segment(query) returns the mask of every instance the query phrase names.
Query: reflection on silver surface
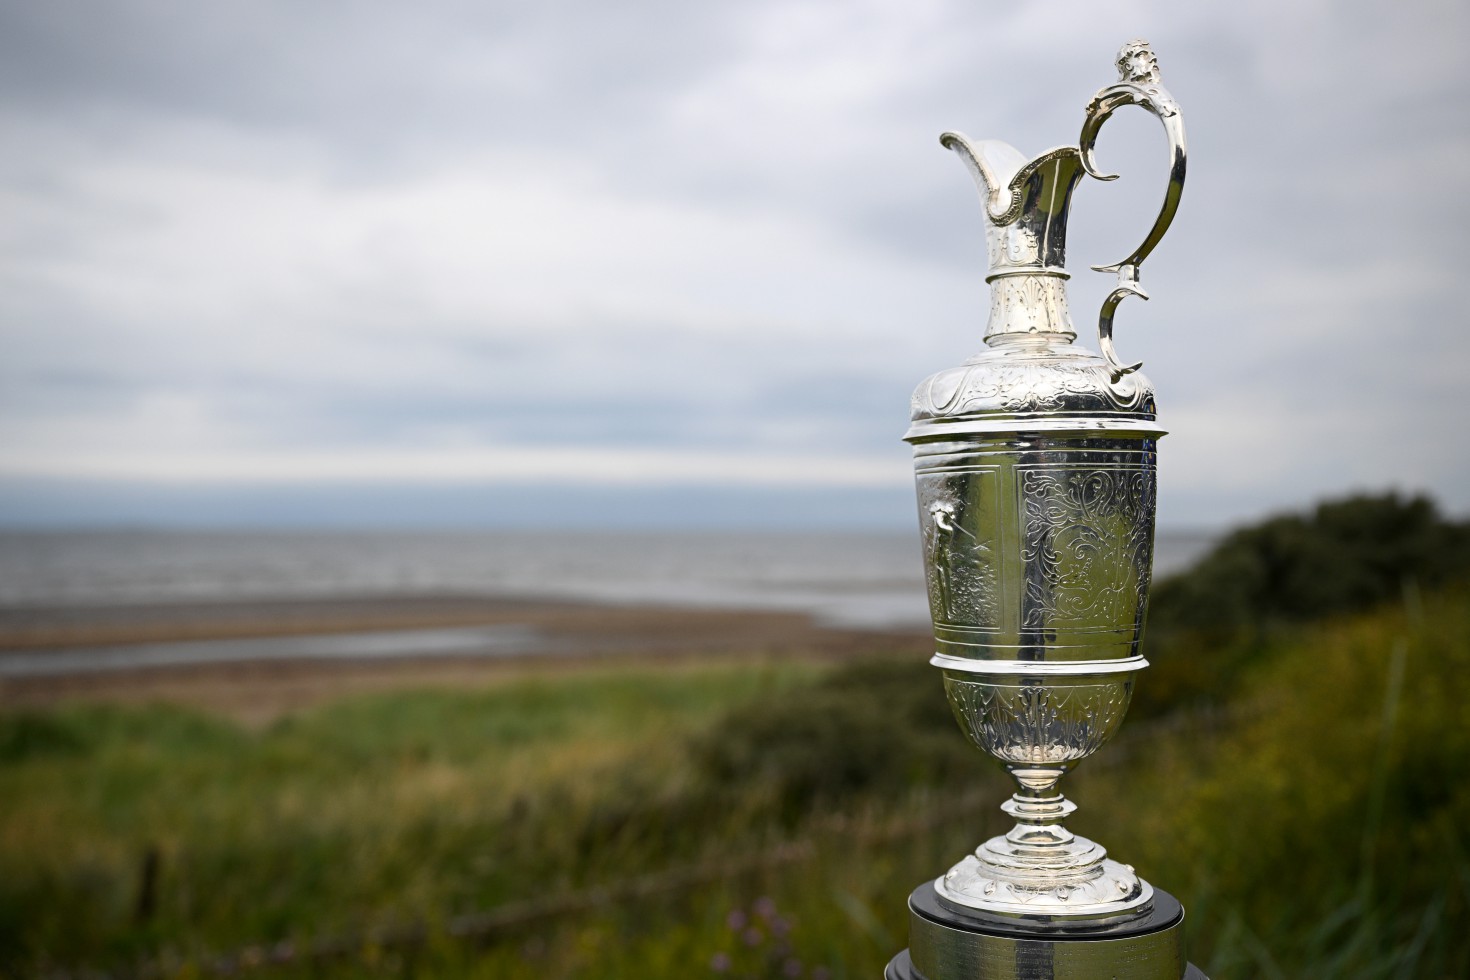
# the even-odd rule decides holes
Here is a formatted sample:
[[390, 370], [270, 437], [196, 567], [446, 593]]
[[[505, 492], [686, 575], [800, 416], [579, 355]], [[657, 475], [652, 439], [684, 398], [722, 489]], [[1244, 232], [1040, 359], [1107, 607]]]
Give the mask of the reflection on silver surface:
[[[1003, 915], [1089, 919], [1134, 914], [1148, 905], [1153, 890], [1127, 866], [1107, 859], [1103, 847], [1066, 831], [1061, 821], [1076, 808], [1056, 789], [1061, 776], [1113, 736], [1127, 710], [1135, 675], [1147, 664], [1138, 653], [1153, 569], [1158, 426], [1153, 386], [1133, 365], [1117, 360], [1112, 338], [1116, 306], [1129, 295], [1143, 296], [1138, 270], [1173, 220], [1185, 176], [1185, 142], [1180, 109], [1160, 82], [1156, 58], [1145, 42], [1125, 44], [1117, 59], [1120, 81], [1099, 91], [1087, 106], [1079, 146], [1057, 147], [1030, 159], [1006, 144], [945, 132], [940, 142], [960, 156], [978, 185], [986, 222], [991, 302], [985, 350], [961, 365], [926, 378], [914, 393], [908, 440], [914, 447], [918, 506], [935, 648], [954, 715], [974, 744], [1006, 766], [1020, 787], [1003, 809], [1017, 821], [1012, 832], [987, 842], [935, 883], [949, 902]], [[1106, 180], [1092, 161], [1096, 133], [1116, 108], [1139, 104], [1164, 122], [1171, 168], [1163, 208], [1142, 244], [1120, 262], [1098, 268], [1119, 277], [1099, 316], [1100, 354], [1077, 347], [1066, 295], [1065, 238], [1071, 197], [1084, 175]]]

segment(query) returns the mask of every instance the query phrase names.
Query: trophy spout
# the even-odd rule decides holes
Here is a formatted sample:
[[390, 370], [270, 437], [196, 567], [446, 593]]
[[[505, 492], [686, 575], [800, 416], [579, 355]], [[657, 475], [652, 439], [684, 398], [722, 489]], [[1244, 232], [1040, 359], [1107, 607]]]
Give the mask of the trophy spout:
[[973, 141], [960, 132], [947, 132], [940, 135], [940, 145], [955, 152], [966, 166], [979, 190], [987, 218], [996, 222], [1009, 210], [1012, 197], [1010, 182], [1025, 164], [1025, 156], [1021, 152], [1008, 144], [997, 140]]
[[1065, 265], [1066, 228], [1073, 191], [1084, 173], [1078, 147], [1057, 147], [1030, 159], [1008, 144], [997, 140], [973, 141], [959, 132], [946, 132], [940, 136], [941, 145], [957, 153], [973, 178], [980, 193], [986, 219], [988, 262], [987, 282], [1006, 276], [1049, 276], [1066, 278]]

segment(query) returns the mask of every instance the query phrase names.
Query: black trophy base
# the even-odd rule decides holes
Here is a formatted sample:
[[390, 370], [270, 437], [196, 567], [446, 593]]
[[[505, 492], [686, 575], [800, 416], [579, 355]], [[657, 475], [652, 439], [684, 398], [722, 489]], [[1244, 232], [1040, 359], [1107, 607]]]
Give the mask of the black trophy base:
[[1149, 908], [1133, 916], [1103, 924], [1065, 919], [1024, 919], [990, 914], [953, 905], [939, 897], [932, 882], [925, 882], [910, 897], [910, 946], [888, 964], [884, 980], [1157, 980], [1208, 980], [1197, 968], [1185, 961], [1182, 906], [1173, 896], [1156, 889]]

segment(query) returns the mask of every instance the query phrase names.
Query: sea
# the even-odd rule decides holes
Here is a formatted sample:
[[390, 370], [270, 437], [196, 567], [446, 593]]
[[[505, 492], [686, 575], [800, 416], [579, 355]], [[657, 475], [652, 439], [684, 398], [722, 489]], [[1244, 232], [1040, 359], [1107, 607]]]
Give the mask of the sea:
[[[124, 530], [77, 532], [0, 532], [0, 607], [13, 608], [450, 594], [515, 599], [557, 599], [619, 604], [646, 604], [806, 612], [821, 621], [844, 626], [882, 628], [928, 623], [917, 533], [708, 532], [432, 531], [192, 531]], [[1156, 544], [1155, 578], [1182, 570], [1204, 553], [1215, 539], [1209, 534], [1162, 532]]]
[[[118, 530], [0, 532], [0, 611], [202, 602], [362, 598], [380, 596], [452, 596], [800, 612], [827, 626], [881, 630], [923, 627], [929, 620], [916, 532], [786, 532], [494, 530], [454, 531], [220, 531]], [[299, 656], [357, 658], [479, 651], [492, 655], [535, 652], [535, 637], [494, 633], [495, 628], [334, 637], [200, 641], [61, 651], [0, 651], [0, 677], [197, 662]], [[1155, 578], [1183, 570], [1210, 548], [1214, 535], [1164, 531], [1156, 539]]]

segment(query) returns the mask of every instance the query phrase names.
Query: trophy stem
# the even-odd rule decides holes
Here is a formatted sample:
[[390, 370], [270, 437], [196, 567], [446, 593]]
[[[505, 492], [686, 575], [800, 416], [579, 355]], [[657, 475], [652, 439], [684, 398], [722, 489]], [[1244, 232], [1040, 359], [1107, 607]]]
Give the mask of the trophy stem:
[[1106, 851], [1102, 846], [1072, 833], [1061, 822], [1078, 808], [1057, 790], [1057, 784], [1066, 771], [1065, 767], [1026, 767], [1008, 766], [1009, 770], [1020, 786], [1018, 791], [1000, 807], [1017, 822], [1007, 835], [989, 840], [976, 851], [975, 856], [990, 871], [1031, 891], [1052, 893], [1065, 900], [1071, 892], [1084, 888], [1103, 876]]
[[1020, 852], [1034, 853], [1038, 857], [1055, 853], [1075, 841], [1075, 835], [1062, 826], [1062, 821], [1078, 808], [1055, 789], [1065, 770], [1055, 769], [1019, 769], [1011, 767], [1010, 772], [1020, 786], [1020, 790], [1002, 805], [1001, 809], [1016, 820], [1016, 826], [1004, 837]]
[[1132, 868], [1107, 859], [1105, 848], [1066, 829], [1061, 822], [1078, 809], [1056, 787], [1071, 765], [1042, 766], [1013, 764], [1006, 766], [1019, 788], [1000, 808], [1017, 822], [1007, 834], [990, 839], [935, 883], [940, 896], [957, 905], [1010, 915], [1097, 918], [1134, 913], [1147, 907], [1153, 890], [1135, 874]]

